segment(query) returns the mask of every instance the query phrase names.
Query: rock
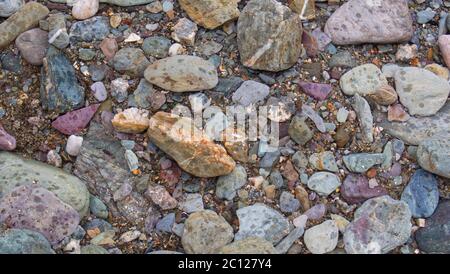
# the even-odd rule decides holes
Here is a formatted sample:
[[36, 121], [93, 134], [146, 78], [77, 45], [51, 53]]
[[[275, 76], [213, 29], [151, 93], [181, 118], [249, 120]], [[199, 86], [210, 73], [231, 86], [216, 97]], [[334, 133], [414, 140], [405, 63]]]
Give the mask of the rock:
[[137, 230], [131, 230], [122, 234], [119, 238], [119, 242], [126, 243], [127, 243], [131, 242], [135, 240], [141, 236], [141, 232]]
[[260, 160], [259, 165], [260, 168], [268, 169], [272, 169], [274, 165], [278, 163], [280, 159], [281, 153], [279, 150], [275, 150], [277, 151], [269, 152], [265, 153], [262, 159]]
[[[424, 169], [430, 172], [446, 178], [450, 178], [450, 132], [449, 130], [443, 131], [436, 134], [432, 137], [424, 140], [420, 144], [417, 151], [417, 160], [420, 166]], [[445, 125], [442, 125], [442, 128], [445, 128]]]
[[284, 216], [277, 211], [261, 203], [256, 203], [256, 204], [238, 209], [236, 213], [239, 219], [239, 230], [235, 235], [235, 241], [244, 239], [250, 237], [257, 237], [262, 238], [274, 244], [276, 244], [290, 232], [289, 222]]
[[339, 177], [334, 174], [327, 172], [317, 172], [312, 175], [309, 179], [307, 184], [310, 189], [316, 192], [320, 195], [323, 196], [327, 196], [337, 189], [341, 184]]
[[220, 249], [218, 253], [223, 254], [278, 254], [278, 251], [274, 248], [272, 244], [264, 239], [257, 237], [249, 237], [244, 239], [235, 241], [232, 243], [225, 246]]
[[358, 94], [363, 96], [374, 93], [380, 88], [389, 84], [386, 78], [378, 67], [372, 64], [366, 64], [354, 68], [348, 72], [343, 75], [340, 79], [340, 87], [344, 94], [352, 96], [353, 95]]
[[107, 207], [98, 197], [91, 195], [90, 198], [90, 202], [89, 207], [92, 214], [99, 218], [106, 219], [108, 218], [109, 212]]
[[281, 96], [280, 98], [274, 97], [270, 97], [267, 101], [266, 103], [268, 108], [268, 112], [267, 116], [271, 121], [278, 122], [278, 123], [288, 121], [295, 112], [296, 109], [295, 104], [290, 97], [286, 96]]
[[305, 232], [304, 239], [305, 244], [309, 251], [314, 254], [322, 254], [327, 253], [332, 251], [336, 248], [338, 240], [339, 233], [338, 228], [334, 220], [328, 220], [319, 225], [310, 228]]
[[81, 249], [80, 253], [83, 254], [95, 255], [102, 254], [109, 254], [109, 252], [104, 248], [100, 246], [91, 244], [90, 245], [82, 246]]
[[95, 236], [95, 237], [91, 239], [91, 244], [96, 245], [110, 246], [115, 244], [114, 238], [115, 234], [115, 231], [113, 230], [107, 230], [103, 232]]
[[[107, 38], [103, 39], [99, 46], [102, 52], [105, 56], [107, 60], [110, 60], [114, 58], [118, 50], [118, 45], [116, 39], [110, 38]], [[117, 65], [121, 66], [125, 69], [129, 67], [126, 66], [132, 66], [126, 62], [130, 62], [126, 60], [126, 54], [130, 54], [129, 52], [123, 51], [122, 53], [123, 55], [118, 57], [118, 62], [124, 62]], [[135, 50], [136, 53], [135, 53], [134, 57], [142, 58], [142, 62], [145, 62], [145, 60], [141, 55], [139, 50]]]
[[111, 95], [120, 103], [124, 102], [127, 98], [128, 96], [128, 92], [129, 84], [127, 80], [121, 78], [117, 78], [111, 82], [111, 87], [110, 85], [111, 91]]
[[297, 200], [295, 196], [289, 192], [285, 191], [283, 191], [280, 197], [280, 210], [285, 213], [291, 213], [296, 211], [300, 208], [300, 204], [299, 200]]
[[188, 193], [183, 196], [182, 200], [179, 204], [179, 208], [183, 211], [187, 213], [191, 213], [204, 210], [204, 207], [202, 195], [198, 193]]
[[411, 178], [410, 181], [404, 190], [401, 196], [401, 200], [407, 203], [412, 214], [413, 218], [427, 218], [431, 216], [435, 210], [438, 205], [439, 199], [439, 195], [438, 184], [437, 180], [435, 176], [423, 170], [419, 169], [414, 174]]
[[328, 84], [324, 84], [309, 82], [311, 83], [305, 82], [300, 82], [299, 85], [303, 92], [317, 100], [321, 101], [326, 100], [329, 95], [332, 91], [332, 86]]
[[320, 170], [325, 170], [333, 172], [338, 172], [339, 170], [334, 156], [332, 152], [330, 151], [324, 151], [326, 152], [316, 153], [312, 154], [309, 159], [309, 162], [315, 169]]
[[361, 175], [353, 174], [349, 174], [345, 179], [341, 187], [341, 196], [347, 203], [354, 204], [361, 203], [369, 199], [380, 196], [387, 195], [387, 191], [383, 187], [379, 185], [371, 188], [368, 180], [365, 176]]
[[172, 45], [171, 41], [167, 38], [163, 36], [151, 36], [153, 37], [146, 38], [143, 43], [142, 48], [144, 50], [145, 54], [158, 58], [166, 58], [168, 55], [170, 46]]
[[22, 0], [5, 0], [0, 3], [0, 17], [8, 17], [12, 15], [16, 12], [24, 5], [24, 1]]
[[24, 229], [9, 229], [4, 232], [0, 234], [0, 254], [55, 254], [46, 238], [41, 234], [30, 230]]
[[100, 102], [102, 102], [106, 100], [108, 96], [106, 89], [106, 88], [102, 82], [94, 82], [90, 87], [92, 91], [95, 98]]
[[400, 104], [396, 104], [394, 105], [388, 106], [388, 121], [393, 122], [391, 121], [400, 122], [404, 122], [408, 121], [411, 117], [404, 109], [402, 105]]
[[177, 204], [178, 204], [177, 200], [174, 199], [166, 189], [164, 186], [158, 185], [150, 185], [147, 189], [146, 195], [157, 205], [163, 210], [167, 210], [171, 209], [176, 208]]
[[294, 116], [290, 124], [288, 131], [290, 138], [300, 145], [305, 145], [308, 141], [312, 139], [313, 135], [313, 133], [309, 127], [306, 123], [306, 117], [304, 117]]
[[396, 53], [395, 58], [396, 60], [406, 62], [411, 60], [412, 59], [417, 57], [418, 53], [418, 49], [417, 45], [413, 44], [414, 45], [405, 44], [407, 45], [399, 45], [398, 49]]
[[[174, 226], [175, 220], [175, 213], [170, 213], [165, 216], [158, 222], [156, 226], [156, 230], [162, 232], [172, 233], [172, 227]], [[184, 230], [184, 227], [183, 228]]]
[[145, 79], [151, 83], [156, 85], [164, 89], [176, 92], [197, 91], [212, 89], [218, 84], [218, 76], [215, 67], [209, 62], [199, 57], [184, 55], [179, 55], [159, 60], [151, 64], [145, 71]]
[[395, 81], [398, 95], [402, 104], [407, 107], [411, 115], [426, 116], [430, 116], [436, 114], [445, 104], [450, 92], [450, 84], [433, 73], [424, 69], [413, 67], [408, 67], [406, 68], [402, 68], [397, 71], [395, 75]]
[[234, 0], [229, 1], [221, 0], [180, 0], [179, 3], [181, 7], [188, 15], [192, 19], [199, 25], [208, 29], [214, 29], [222, 25], [239, 17], [238, 1]]
[[103, 40], [110, 32], [110, 26], [108, 17], [102, 16], [96, 16], [89, 19], [73, 23], [70, 29], [70, 33], [69, 38], [71, 43], [82, 42], [82, 41], [86, 42], [99, 41]]
[[238, 164], [233, 171], [229, 174], [224, 176], [219, 177], [216, 184], [216, 196], [221, 199], [232, 200], [236, 195], [236, 191], [243, 187], [247, 182], [247, 173], [244, 167]]
[[426, 69], [432, 72], [441, 78], [445, 80], [449, 80], [450, 73], [449, 69], [438, 64], [432, 63], [434, 64], [430, 64], [424, 67], [424, 69]]
[[304, 187], [300, 185], [297, 185], [295, 188], [295, 195], [298, 200], [299, 200], [303, 210], [306, 211], [310, 208], [309, 194], [308, 193]]
[[68, 111], [82, 107], [84, 103], [85, 96], [83, 87], [78, 82], [74, 68], [66, 56], [54, 47], [50, 47], [43, 61], [43, 66], [41, 70], [41, 78], [40, 97], [43, 108], [60, 113], [64, 113]]
[[219, 80], [218, 84], [215, 88], [216, 91], [226, 94], [226, 95], [231, 93], [235, 91], [242, 85], [243, 81], [243, 79], [239, 77], [233, 76], [229, 78], [219, 78]]
[[373, 118], [370, 106], [366, 100], [358, 94], [355, 94], [353, 98], [353, 103], [352, 105], [358, 117], [361, 130], [362, 136], [363, 141], [367, 143], [372, 143], [374, 140], [372, 131], [373, 127]]
[[3, 197], [0, 203], [0, 222], [1, 222], [12, 228], [27, 229], [41, 233], [53, 244], [57, 243], [65, 237], [70, 236], [76, 229], [80, 220], [79, 213], [70, 206], [66, 204], [51, 192], [44, 188], [39, 186], [29, 184], [16, 187]]
[[227, 223], [225, 219], [209, 209], [191, 214], [185, 222], [183, 235], [181, 240], [184, 250], [187, 254], [209, 254], [216, 253], [221, 248], [230, 243], [233, 239], [233, 228]]
[[[48, 7], [36, 2], [29, 2], [24, 5], [12, 15], [7, 19], [3, 21], [0, 25], [0, 49], [5, 48], [21, 34], [26, 31], [38, 25], [39, 21], [45, 18], [49, 13]], [[7, 5], [9, 9], [13, 7], [8, 5], [11, 3], [11, 1], [2, 1], [1, 5]]]
[[344, 234], [346, 228], [350, 222], [346, 219], [343, 217], [339, 215], [333, 214], [330, 215], [332, 219], [333, 220], [335, 221], [338, 228], [341, 233]]
[[427, 9], [420, 11], [417, 12], [417, 22], [420, 24], [425, 24], [432, 20], [436, 14], [436, 12], [432, 10], [432, 9], [428, 7]]
[[4, 150], [7, 151], [11, 151], [15, 149], [16, 147], [16, 139], [5, 130], [1, 124], [0, 125], [0, 151]]
[[75, 19], [80, 20], [84, 20], [90, 18], [96, 14], [99, 8], [99, 0], [79, 0], [74, 2], [72, 9], [72, 15]]
[[299, 14], [301, 19], [304, 20], [311, 20], [315, 18], [315, 1], [303, 0], [292, 0], [288, 2], [289, 4], [289, 8], [290, 8], [295, 12]]
[[0, 196], [7, 195], [10, 191], [17, 186], [28, 185], [37, 182], [37, 185], [53, 192], [61, 200], [75, 209], [81, 217], [87, 214], [89, 206], [89, 193], [84, 183], [77, 178], [60, 169], [32, 160], [26, 160], [13, 154], [5, 152], [0, 152]]
[[145, 56], [144, 53], [141, 49], [135, 48], [123, 48], [114, 55], [113, 62], [114, 69], [120, 72], [128, 74], [133, 77], [143, 77], [147, 67], [151, 64]]
[[19, 35], [16, 40], [15, 43], [20, 52], [22, 57], [29, 63], [33, 65], [37, 65], [38, 66], [43, 64], [43, 60], [47, 52], [49, 46], [48, 39], [48, 33], [38, 28], [36, 28], [27, 31]]
[[344, 148], [350, 140], [351, 139], [351, 135], [350, 133], [351, 129], [344, 125], [337, 127], [336, 133], [334, 137], [334, 139], [336, 143], [338, 148]]
[[340, 67], [343, 68], [352, 68], [357, 66], [357, 62], [354, 56], [352, 55], [350, 51], [339, 51], [331, 57], [328, 64], [330, 68]]
[[147, 130], [149, 126], [148, 111], [146, 110], [142, 110], [135, 108], [129, 108], [120, 113], [116, 114], [111, 122], [114, 128], [119, 132], [135, 134], [141, 133]]
[[[206, 137], [202, 133], [199, 129], [195, 128], [193, 122], [190, 118], [182, 117], [162, 112], [157, 112], [150, 120], [150, 124], [148, 132], [149, 139], [157, 146], [173, 158], [183, 170], [198, 177], [214, 177], [226, 175], [232, 172], [235, 167], [235, 163], [233, 159], [227, 155], [225, 149], [221, 146], [216, 144]], [[193, 134], [190, 133], [193, 128]]]
[[450, 68], [450, 35], [441, 35], [438, 40], [438, 44], [446, 66]]
[[67, 47], [70, 43], [70, 40], [69, 35], [66, 28], [66, 22], [65, 15], [62, 13], [53, 13], [48, 16], [47, 20], [49, 27], [48, 39], [49, 43], [58, 48], [59, 49], [63, 49]]
[[96, 112], [100, 106], [100, 104], [95, 104], [78, 110], [72, 111], [60, 116], [52, 122], [52, 127], [56, 129], [60, 132], [67, 135], [73, 135], [81, 133], [82, 130], [86, 128], [94, 116]]
[[293, 244], [296, 240], [297, 240], [302, 236], [304, 232], [304, 228], [302, 227], [296, 227], [298, 228], [294, 228], [276, 247], [276, 249], [279, 254], [283, 254], [287, 253], [289, 249]]
[[[128, 97], [128, 105], [132, 107], [143, 108], [141, 109], [146, 109], [150, 107], [155, 107], [156, 109], [155, 101], [149, 100], [154, 98], [158, 93], [155, 92], [152, 85], [145, 80], [146, 79], [141, 79], [137, 88], [136, 89], [133, 94]], [[161, 97], [164, 101], [165, 103], [165, 98]]]
[[93, 50], [92, 49], [80, 48], [78, 52], [78, 57], [83, 61], [90, 61], [95, 58], [96, 54], [97, 53]]
[[345, 166], [350, 170], [348, 171], [359, 173], [363, 173], [367, 171], [372, 167], [375, 165], [378, 165], [383, 163], [385, 159], [384, 155], [380, 153], [372, 153], [374, 154], [366, 153], [355, 153], [357, 154], [352, 154], [344, 156], [343, 159]]
[[79, 153], [83, 141], [83, 137], [72, 135], [68, 138], [66, 146], [66, 152], [70, 155], [76, 157]]
[[186, 18], [180, 18], [173, 28], [173, 31], [171, 35], [172, 39], [178, 42], [192, 46], [194, 46], [195, 42], [195, 37], [198, 30], [198, 29], [197, 25], [188, 19]]
[[394, 137], [398, 138], [407, 143], [413, 145], [419, 145], [423, 141], [431, 137], [439, 132], [444, 128], [448, 128], [450, 123], [447, 121], [450, 121], [450, 104], [446, 104], [436, 115], [429, 117], [420, 117], [418, 118], [412, 117], [404, 123], [394, 122], [390, 122], [385, 118], [380, 125], [388, 134]]
[[442, 200], [439, 204], [434, 214], [428, 219], [425, 227], [418, 230], [415, 234], [415, 238], [417, 242], [420, 249], [428, 253], [441, 253], [448, 254], [450, 251], [450, 200]]
[[385, 44], [407, 42], [413, 37], [413, 22], [409, 12], [408, 2], [404, 0], [397, 1], [393, 0], [369, 1], [350, 0], [339, 7], [328, 20], [325, 27], [325, 31], [331, 38], [334, 44], [340, 45], [344, 45], [368, 43], [376, 43]]
[[304, 215], [307, 216], [308, 220], [319, 220], [325, 216], [326, 212], [326, 206], [323, 204], [316, 204], [316, 205], [310, 208], [304, 212]]
[[397, 101], [398, 97], [398, 96], [394, 88], [389, 85], [383, 85], [376, 89], [374, 93], [368, 95], [368, 97], [376, 103], [382, 105], [388, 106], [395, 103]]
[[391, 197], [386, 195], [368, 200], [359, 208], [355, 211], [354, 220], [348, 225], [344, 235], [344, 239], [345, 249], [348, 254], [384, 254], [407, 242], [410, 236], [412, 226], [410, 221], [411, 217], [411, 213], [406, 203], [392, 199]]
[[277, 71], [286, 70], [295, 64], [299, 59], [302, 47], [301, 41], [302, 35], [302, 30], [300, 17], [296, 14], [292, 12], [289, 8], [274, 0], [250, 0], [242, 11], [237, 24], [237, 34], [238, 46], [242, 63], [246, 66], [256, 70]]
[[263, 101], [269, 94], [270, 89], [267, 85], [250, 80], [242, 83], [242, 84], [233, 94], [232, 101], [245, 107], [249, 106], [252, 104]]

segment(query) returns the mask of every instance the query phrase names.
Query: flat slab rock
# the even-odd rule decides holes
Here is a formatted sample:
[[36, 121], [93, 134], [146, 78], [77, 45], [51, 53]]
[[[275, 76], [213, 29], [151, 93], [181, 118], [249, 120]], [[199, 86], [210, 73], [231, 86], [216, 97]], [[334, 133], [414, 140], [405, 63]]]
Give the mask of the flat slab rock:
[[179, 55], [170, 57], [158, 60], [146, 68], [144, 75], [146, 80], [164, 89], [176, 92], [200, 91], [214, 88], [218, 83], [218, 77], [216, 69], [213, 64], [199, 57], [184, 55]]
[[325, 31], [336, 45], [344, 45], [368, 43], [380, 43], [385, 44], [406, 42], [410, 40], [413, 35], [413, 21], [409, 11], [407, 0], [350, 0], [337, 9], [328, 20], [325, 27]]
[[23, 185], [14, 189], [0, 200], [0, 222], [12, 228], [27, 229], [38, 232], [45, 236], [51, 243], [57, 243], [66, 237], [71, 235], [76, 229], [80, 221], [80, 217], [77, 211], [67, 204], [63, 202], [51, 192], [43, 188], [36, 185]]
[[236, 164], [221, 145], [216, 144], [212, 141], [200, 130], [196, 128], [192, 119], [163, 112], [157, 112], [150, 120], [148, 134], [150, 141], [173, 158], [183, 170], [198, 177], [214, 177], [226, 175], [232, 172]]

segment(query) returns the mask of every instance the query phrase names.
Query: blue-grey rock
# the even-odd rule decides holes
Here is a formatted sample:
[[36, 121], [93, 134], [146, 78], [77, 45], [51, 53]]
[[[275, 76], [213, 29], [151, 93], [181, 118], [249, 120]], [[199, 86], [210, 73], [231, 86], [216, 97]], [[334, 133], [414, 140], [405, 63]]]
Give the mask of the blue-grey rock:
[[280, 210], [285, 213], [291, 213], [297, 211], [300, 207], [300, 203], [293, 194], [287, 191], [283, 191], [281, 195], [280, 196]]
[[279, 170], [276, 170], [272, 172], [269, 177], [269, 182], [273, 185], [274, 185], [276, 189], [279, 189], [284, 187], [285, 185], [283, 178]]
[[108, 218], [108, 214], [109, 214], [107, 206], [97, 197], [92, 195], [90, 197], [90, 210], [92, 214], [99, 218], [106, 219]]
[[432, 215], [438, 205], [439, 199], [439, 192], [437, 179], [434, 175], [423, 170], [419, 168], [414, 174], [411, 179], [409, 183], [404, 190], [401, 196], [401, 200], [407, 203], [409, 207], [413, 217], [418, 218], [427, 218]]
[[50, 47], [44, 60], [43, 66], [41, 70], [41, 78], [40, 97], [43, 108], [51, 111], [55, 111], [59, 113], [64, 113], [71, 110], [81, 108], [84, 104], [85, 93], [83, 88], [79, 83], [75, 74], [75, 70], [69, 60], [64, 54], [54, 47]]
[[96, 254], [109, 254], [109, 252], [104, 248], [100, 246], [91, 244], [90, 245], [84, 246], [81, 247], [80, 253], [83, 254], [88, 254], [92, 255]]
[[317, 172], [312, 175], [309, 179], [307, 184], [310, 189], [316, 192], [320, 195], [323, 196], [327, 196], [329, 195], [338, 188], [341, 184], [339, 177], [332, 173], [326, 172]]
[[168, 52], [171, 45], [171, 40], [163, 36], [151, 36], [153, 37], [146, 38], [143, 43], [142, 46], [143, 51], [148, 55], [158, 58], [164, 58], [168, 56]]
[[433, 137], [426, 139], [422, 142], [420, 144], [417, 150], [417, 159], [420, 166], [424, 169], [430, 172], [446, 178], [450, 178], [450, 132], [449, 127], [444, 124], [443, 123], [442, 128], [448, 130], [437, 133]]
[[13, 73], [17, 73], [21, 72], [22, 68], [22, 66], [20, 62], [20, 56], [13, 53], [9, 51], [8, 51], [5, 53], [0, 55], [0, 59], [2, 68]]
[[150, 98], [154, 90], [153, 85], [144, 79], [141, 79], [138, 86], [134, 92], [134, 93], [130, 95], [128, 99], [128, 103], [129, 107], [135, 107], [144, 109], [148, 109], [151, 105]]
[[247, 183], [247, 173], [244, 167], [238, 164], [230, 174], [219, 177], [216, 184], [216, 196], [221, 199], [232, 200], [236, 195], [236, 191], [242, 187]]
[[169, 213], [161, 219], [160, 219], [156, 225], [156, 230], [159, 231], [163, 232], [172, 233], [172, 228], [175, 222], [175, 214], [173, 213]]
[[432, 10], [432, 9], [428, 7], [427, 9], [420, 11], [417, 12], [417, 22], [420, 24], [425, 24], [432, 20], [436, 14], [436, 12]]
[[110, 32], [110, 26], [108, 17], [101, 16], [97, 16], [86, 20], [76, 22], [71, 26], [69, 38], [71, 43], [82, 42], [80, 41], [89, 42], [103, 40]]
[[437, 253], [450, 254], [450, 200], [442, 200], [439, 204], [435, 212], [426, 222], [426, 226], [418, 230], [415, 234], [415, 238], [417, 242], [420, 249], [421, 250], [428, 253]]
[[215, 88], [216, 91], [224, 93], [226, 95], [228, 95], [234, 92], [240, 87], [244, 80], [242, 78], [233, 76], [229, 78], [219, 78], [219, 81], [216, 87]]
[[104, 232], [109, 230], [113, 230], [113, 226], [109, 223], [106, 221], [102, 219], [94, 219], [92, 220], [87, 222], [83, 227], [86, 231], [89, 230], [97, 229], [101, 232]]
[[385, 155], [380, 153], [372, 153], [374, 154], [366, 153], [358, 153], [356, 154], [352, 154], [344, 156], [343, 159], [345, 165], [350, 171], [358, 173], [363, 173], [367, 171], [372, 167], [375, 165], [378, 165], [383, 163], [385, 158]]
[[114, 69], [122, 73], [126, 73], [133, 77], [144, 77], [144, 72], [150, 63], [146, 57], [145, 57], [144, 53], [141, 49], [135, 48], [123, 48], [117, 52], [113, 59], [113, 63]]
[[50, 244], [45, 237], [41, 234], [37, 232], [32, 231], [25, 229], [10, 229], [0, 234], [0, 254], [54, 254]]
[[271, 169], [274, 165], [278, 163], [279, 159], [280, 159], [281, 153], [278, 149], [277, 151], [271, 152], [267, 152], [260, 161], [259, 163], [259, 167], [262, 168]]
[[283, 254], [287, 253], [289, 249], [293, 244], [293, 243], [301, 237], [304, 233], [304, 228], [302, 227], [296, 227], [298, 228], [294, 228], [280, 243], [278, 243], [276, 247], [275, 247], [278, 252], [278, 253]]

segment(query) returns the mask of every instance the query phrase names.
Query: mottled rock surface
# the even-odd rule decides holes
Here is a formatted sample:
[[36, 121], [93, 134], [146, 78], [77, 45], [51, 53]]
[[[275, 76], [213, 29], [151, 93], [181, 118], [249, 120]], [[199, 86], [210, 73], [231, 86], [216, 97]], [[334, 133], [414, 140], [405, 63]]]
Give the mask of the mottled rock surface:
[[199, 25], [204, 27], [208, 29], [214, 29], [229, 21], [233, 20], [238, 18], [240, 13], [237, 5], [239, 1], [237, 0], [180, 0], [179, 3], [181, 7], [188, 15], [192, 19]]

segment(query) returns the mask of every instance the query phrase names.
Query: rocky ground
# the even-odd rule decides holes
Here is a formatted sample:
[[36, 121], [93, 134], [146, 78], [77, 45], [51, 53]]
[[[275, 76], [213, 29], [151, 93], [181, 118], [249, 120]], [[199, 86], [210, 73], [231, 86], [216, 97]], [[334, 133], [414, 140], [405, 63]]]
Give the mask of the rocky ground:
[[[449, 0], [288, 0], [112, 0], [42, 1], [4, 0], [0, 5], [0, 253], [295, 253], [450, 253], [450, 104], [449, 100], [450, 33]], [[264, 120], [280, 130], [276, 140], [262, 136], [252, 139], [246, 130], [231, 131], [234, 122], [226, 117], [229, 105], [241, 110], [250, 129], [257, 107], [267, 106], [269, 111]], [[195, 129], [183, 127], [172, 130], [177, 125], [190, 126], [192, 113], [203, 115]]]

